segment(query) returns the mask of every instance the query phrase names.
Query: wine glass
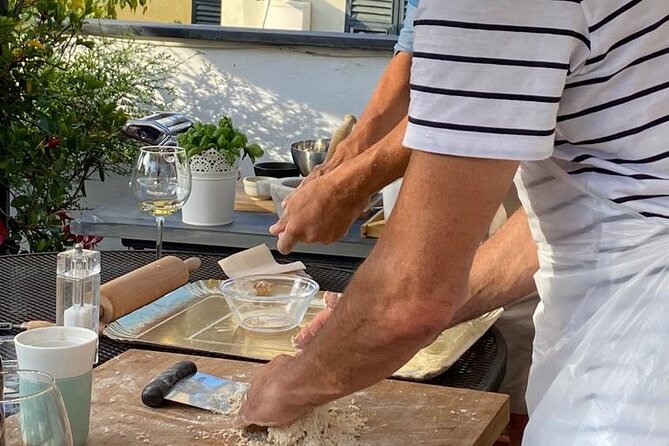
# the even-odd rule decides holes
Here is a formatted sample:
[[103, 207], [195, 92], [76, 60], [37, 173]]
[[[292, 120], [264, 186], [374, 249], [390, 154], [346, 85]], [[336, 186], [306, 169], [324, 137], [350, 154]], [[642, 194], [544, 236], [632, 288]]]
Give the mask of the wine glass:
[[155, 217], [157, 226], [156, 253], [156, 258], [160, 259], [162, 255], [162, 235], [164, 219], [182, 207], [188, 198], [191, 190], [191, 178], [187, 154], [183, 148], [174, 146], [148, 146], [142, 147], [134, 167], [131, 182], [131, 189], [142, 210], [147, 211]]
[[53, 378], [49, 374], [28, 370], [0, 371], [0, 438], [0, 445], [5, 446], [73, 446], [73, 441], [69, 422], [64, 404]]

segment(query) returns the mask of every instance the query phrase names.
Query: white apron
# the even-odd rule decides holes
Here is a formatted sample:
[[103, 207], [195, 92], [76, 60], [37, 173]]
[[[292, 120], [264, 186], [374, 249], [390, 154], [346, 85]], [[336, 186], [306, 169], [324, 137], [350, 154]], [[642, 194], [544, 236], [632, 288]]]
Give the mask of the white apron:
[[522, 164], [516, 179], [521, 200], [528, 214], [533, 235], [539, 246], [540, 269], [535, 277], [541, 300], [534, 316], [536, 332], [527, 396], [530, 421], [525, 432], [523, 446], [616, 445], [668, 446], [669, 439], [669, 223], [646, 217], [598, 195], [566, 174], [555, 159]]

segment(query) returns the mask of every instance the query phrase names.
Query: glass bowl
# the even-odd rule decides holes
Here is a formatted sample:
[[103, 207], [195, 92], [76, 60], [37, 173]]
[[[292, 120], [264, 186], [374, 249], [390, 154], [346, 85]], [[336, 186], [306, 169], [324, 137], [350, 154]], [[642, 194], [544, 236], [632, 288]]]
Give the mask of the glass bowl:
[[292, 275], [254, 275], [239, 278], [229, 279], [221, 284], [221, 291], [228, 304], [235, 319], [240, 326], [253, 332], [274, 333], [287, 331], [299, 326], [313, 298], [319, 290], [319, 286], [314, 280], [304, 277]]

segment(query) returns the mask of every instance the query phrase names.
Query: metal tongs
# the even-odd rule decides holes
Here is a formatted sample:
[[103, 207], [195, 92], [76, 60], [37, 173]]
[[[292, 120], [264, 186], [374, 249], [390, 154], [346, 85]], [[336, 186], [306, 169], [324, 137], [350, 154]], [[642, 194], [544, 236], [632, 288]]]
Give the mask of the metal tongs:
[[131, 138], [138, 140], [148, 145], [162, 146], [163, 145], [172, 145], [176, 142], [175, 138], [177, 134], [184, 132], [194, 125], [195, 121], [184, 113], [174, 112], [158, 112], [138, 119], [127, 121], [123, 128], [124, 133]]

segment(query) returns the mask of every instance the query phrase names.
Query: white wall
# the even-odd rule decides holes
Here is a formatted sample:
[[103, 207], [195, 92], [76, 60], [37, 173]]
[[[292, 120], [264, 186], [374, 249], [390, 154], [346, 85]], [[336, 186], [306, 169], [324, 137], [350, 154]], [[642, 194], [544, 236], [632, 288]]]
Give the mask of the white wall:
[[265, 158], [275, 160], [290, 160], [290, 143], [301, 140], [329, 136], [346, 113], [359, 114], [363, 109], [378, 79], [390, 57], [390, 53], [316, 48], [268, 47], [249, 45], [205, 45], [196, 47], [178, 42], [156, 42], [156, 47], [171, 53], [183, 63], [173, 84], [179, 93], [173, 109], [184, 111], [201, 120], [215, 120], [224, 114], [232, 117], [235, 124], [252, 140], [258, 141], [266, 151]]
[[[157, 50], [167, 51], [183, 62], [173, 83], [179, 94], [172, 108], [202, 120], [216, 120], [224, 114], [232, 117], [236, 126], [246, 133], [250, 141], [257, 141], [265, 150], [264, 160], [291, 160], [289, 147], [292, 142], [311, 138], [328, 137], [346, 113], [360, 114], [384, 68], [391, 56], [391, 52], [333, 49], [310, 47], [288, 47], [200, 42], [196, 41], [151, 41]], [[103, 184], [94, 182], [87, 186], [89, 193], [87, 207], [94, 208], [129, 193], [126, 178], [110, 178]], [[253, 171], [250, 162], [245, 160], [242, 174], [249, 175]], [[109, 249], [119, 246], [108, 240], [102, 247]]]
[[[271, 17], [282, 13], [278, 9], [268, 8], [268, 2], [272, 5], [280, 4], [281, 0], [221, 0], [221, 25], [235, 27], [262, 28], [266, 10], [268, 15], [268, 23], [281, 20], [279, 16]], [[346, 0], [307, 0], [310, 4], [310, 30], [317, 31], [345, 32]]]

